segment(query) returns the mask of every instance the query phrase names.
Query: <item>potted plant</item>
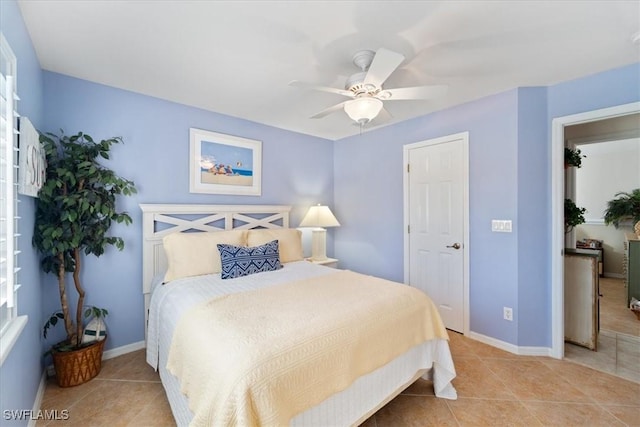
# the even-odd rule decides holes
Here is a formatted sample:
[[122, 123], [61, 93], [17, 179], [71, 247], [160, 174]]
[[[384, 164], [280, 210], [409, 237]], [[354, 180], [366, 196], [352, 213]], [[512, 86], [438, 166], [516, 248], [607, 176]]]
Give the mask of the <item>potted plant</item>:
[[[41, 266], [44, 272], [55, 274], [57, 278], [61, 309], [52, 315], [45, 324], [44, 331], [45, 337], [49, 327], [57, 324], [59, 319], [65, 326], [66, 338], [51, 348], [57, 380], [61, 387], [81, 384], [96, 376], [100, 369], [104, 340], [82, 343], [84, 323], [91, 314], [102, 319], [109, 312], [96, 307], [85, 308], [84, 303], [86, 295], [82, 281], [82, 258], [86, 255], [100, 256], [110, 244], [121, 250], [125, 247], [121, 237], [108, 236], [107, 233], [113, 222], [128, 224], [132, 221], [129, 215], [116, 209], [116, 195], [132, 195], [136, 190], [133, 182], [119, 177], [115, 173], [98, 162], [98, 158], [109, 159], [110, 146], [123, 141], [119, 136], [96, 142], [88, 135], [81, 132], [72, 136], [67, 136], [61, 131], [60, 135], [49, 133], [40, 136], [46, 155], [47, 165], [45, 182], [36, 199], [36, 208], [33, 244], [41, 254]], [[77, 303], [75, 313], [70, 309], [66, 278], [72, 273], [74, 287], [77, 294]]]
[[572, 199], [565, 199], [564, 206], [565, 233], [569, 233], [574, 227], [585, 222], [584, 212], [585, 213], [587, 208], [581, 208], [576, 206]]
[[581, 166], [582, 157], [583, 158], [587, 156], [581, 154], [581, 150], [577, 148], [573, 148], [565, 147], [564, 152], [564, 158], [565, 168], [572, 166], [578, 168], [582, 167]]
[[618, 229], [622, 221], [630, 220], [632, 224], [636, 224], [634, 228], [636, 235], [640, 237], [640, 188], [631, 190], [631, 192], [619, 192], [615, 194], [615, 198], [607, 202], [607, 207], [604, 213], [604, 220], [607, 225], [612, 224]]

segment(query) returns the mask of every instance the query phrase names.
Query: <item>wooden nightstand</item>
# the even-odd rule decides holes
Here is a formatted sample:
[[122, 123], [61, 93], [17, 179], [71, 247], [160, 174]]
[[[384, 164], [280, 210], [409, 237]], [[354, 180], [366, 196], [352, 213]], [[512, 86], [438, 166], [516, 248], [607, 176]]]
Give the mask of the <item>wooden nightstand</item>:
[[328, 258], [324, 260], [317, 261], [313, 261], [309, 258], [306, 260], [315, 264], [322, 265], [332, 268], [337, 268], [338, 260], [333, 258]]

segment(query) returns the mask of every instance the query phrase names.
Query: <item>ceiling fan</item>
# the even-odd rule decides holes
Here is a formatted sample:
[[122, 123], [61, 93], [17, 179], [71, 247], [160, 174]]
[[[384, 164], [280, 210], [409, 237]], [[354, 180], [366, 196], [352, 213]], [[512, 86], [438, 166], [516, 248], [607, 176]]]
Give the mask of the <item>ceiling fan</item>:
[[376, 52], [369, 50], [364, 50], [356, 52], [353, 57], [353, 63], [362, 71], [349, 76], [345, 83], [345, 89], [341, 89], [293, 80], [289, 85], [304, 88], [333, 93], [351, 98], [351, 99], [332, 106], [310, 117], [313, 118], [321, 118], [343, 109], [349, 117], [361, 126], [368, 123], [379, 115], [385, 118], [392, 117], [383, 106], [383, 101], [432, 99], [444, 95], [448, 89], [446, 85], [421, 86], [390, 89], [385, 89], [382, 84], [392, 74], [405, 58], [403, 55], [381, 47]]

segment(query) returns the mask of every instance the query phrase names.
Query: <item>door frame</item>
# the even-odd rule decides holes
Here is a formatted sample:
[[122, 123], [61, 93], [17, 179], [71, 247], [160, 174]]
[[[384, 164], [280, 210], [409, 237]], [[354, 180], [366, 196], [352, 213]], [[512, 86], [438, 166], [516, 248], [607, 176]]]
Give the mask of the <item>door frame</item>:
[[468, 335], [470, 331], [469, 308], [469, 131], [454, 134], [403, 145], [403, 190], [404, 254], [404, 283], [409, 285], [409, 272], [410, 274], [409, 255], [409, 175], [408, 171], [409, 157], [409, 150], [439, 144], [444, 144], [462, 140], [463, 148], [462, 163], [463, 161], [463, 175], [462, 179], [463, 191], [463, 241], [462, 243], [463, 255], [463, 335]]
[[627, 104], [555, 118], [552, 121], [551, 165], [551, 233], [551, 243], [550, 247], [551, 265], [551, 332], [552, 344], [550, 356], [559, 359], [564, 358], [564, 277], [563, 252], [565, 244], [564, 223], [564, 126], [586, 123], [640, 112], [640, 101]]

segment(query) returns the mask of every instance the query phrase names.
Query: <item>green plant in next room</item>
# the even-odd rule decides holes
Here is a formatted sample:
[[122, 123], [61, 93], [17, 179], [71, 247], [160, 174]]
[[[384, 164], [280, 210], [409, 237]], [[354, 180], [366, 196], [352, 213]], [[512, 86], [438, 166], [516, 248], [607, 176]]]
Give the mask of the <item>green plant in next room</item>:
[[565, 233], [569, 233], [574, 227], [581, 224], [585, 222], [584, 212], [585, 213], [587, 208], [581, 208], [576, 206], [572, 199], [565, 199], [564, 206]]
[[587, 157], [582, 154], [580, 149], [574, 148], [565, 147], [564, 152], [564, 159], [565, 167], [572, 166], [577, 168], [581, 167], [582, 158]]
[[[101, 256], [110, 244], [121, 250], [124, 246], [123, 238], [107, 235], [112, 223], [131, 224], [131, 218], [127, 213], [118, 211], [116, 207], [117, 196], [122, 195], [128, 196], [136, 192], [133, 182], [118, 176], [111, 170], [100, 164], [99, 159], [108, 159], [111, 145], [122, 142], [121, 138], [110, 138], [97, 142], [82, 132], [69, 137], [61, 131], [60, 135], [48, 133], [39, 136], [45, 150], [47, 163], [46, 180], [36, 199], [36, 208], [33, 244], [41, 254], [41, 266], [44, 272], [56, 274], [61, 307], [47, 320], [43, 333], [60, 321], [64, 323], [67, 339], [53, 347], [57, 350], [73, 350], [82, 347], [83, 323], [83, 313], [103, 318], [108, 312], [92, 306], [87, 309], [84, 305], [85, 295], [81, 272], [84, 255]], [[70, 309], [66, 278], [72, 273], [74, 287], [77, 294], [77, 303], [75, 313]]]
[[622, 221], [629, 220], [633, 224], [640, 221], [640, 187], [629, 192], [619, 192], [615, 194], [615, 198], [607, 202], [607, 207], [604, 213], [604, 220], [606, 225], [613, 224], [617, 229]]

